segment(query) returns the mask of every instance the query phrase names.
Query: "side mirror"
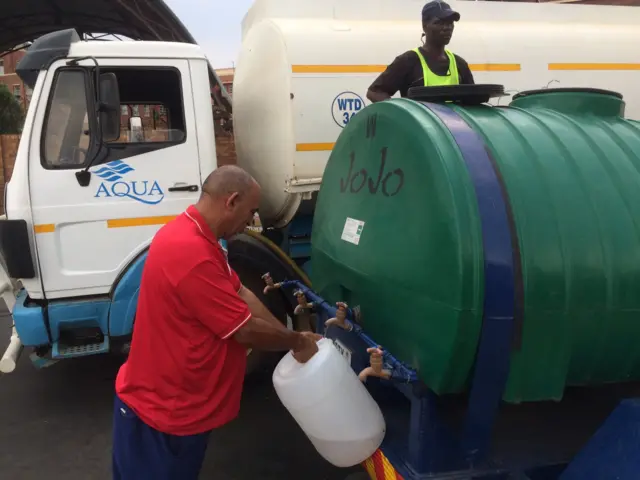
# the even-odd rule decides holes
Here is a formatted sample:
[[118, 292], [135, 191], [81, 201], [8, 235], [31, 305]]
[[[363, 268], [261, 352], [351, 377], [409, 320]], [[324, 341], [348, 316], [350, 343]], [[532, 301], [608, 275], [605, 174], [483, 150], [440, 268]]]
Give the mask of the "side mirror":
[[105, 73], [100, 75], [99, 80], [99, 97], [100, 101], [99, 116], [100, 127], [102, 132], [102, 142], [109, 142], [117, 140], [120, 135], [120, 102], [118, 81], [115, 73]]

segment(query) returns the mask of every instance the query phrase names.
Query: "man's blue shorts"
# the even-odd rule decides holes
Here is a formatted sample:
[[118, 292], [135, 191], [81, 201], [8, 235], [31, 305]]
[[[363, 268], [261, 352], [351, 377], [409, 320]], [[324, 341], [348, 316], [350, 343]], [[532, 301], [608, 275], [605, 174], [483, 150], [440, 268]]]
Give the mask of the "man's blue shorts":
[[162, 433], [150, 427], [140, 420], [136, 414], [116, 396], [114, 408], [113, 431], [113, 480], [197, 480], [203, 461], [208, 442], [210, 432], [189, 436], [178, 436]]

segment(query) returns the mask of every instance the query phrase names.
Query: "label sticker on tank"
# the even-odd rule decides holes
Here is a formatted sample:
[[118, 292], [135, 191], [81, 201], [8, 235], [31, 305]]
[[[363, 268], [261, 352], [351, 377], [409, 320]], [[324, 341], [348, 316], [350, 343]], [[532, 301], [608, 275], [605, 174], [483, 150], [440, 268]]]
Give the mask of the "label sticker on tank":
[[342, 240], [349, 242], [358, 246], [364, 225], [364, 221], [357, 220], [349, 217], [347, 217], [343, 231], [341, 237]]

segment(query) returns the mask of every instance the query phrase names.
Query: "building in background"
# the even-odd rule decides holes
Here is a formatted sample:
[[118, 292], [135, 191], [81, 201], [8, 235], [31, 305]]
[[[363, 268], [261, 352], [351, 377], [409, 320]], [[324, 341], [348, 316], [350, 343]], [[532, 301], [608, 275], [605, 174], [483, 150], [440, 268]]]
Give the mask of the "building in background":
[[235, 68], [222, 68], [220, 69], [216, 69], [216, 73], [224, 87], [227, 91], [230, 96], [234, 93], [232, 92], [233, 88], [233, 83]]
[[25, 111], [28, 107], [29, 103], [31, 99], [32, 91], [29, 87], [25, 85], [16, 73], [16, 67], [18, 63], [24, 56], [26, 52], [25, 48], [20, 48], [8, 54], [0, 57], [0, 82], [6, 85]]
[[[216, 146], [217, 160], [218, 167], [219, 166], [237, 163], [235, 146], [233, 132], [232, 115], [213, 105], [214, 125]], [[216, 69], [216, 74], [229, 95], [233, 96], [233, 83], [235, 68], [223, 68], [221, 69]], [[215, 87], [219, 90], [219, 86]]]

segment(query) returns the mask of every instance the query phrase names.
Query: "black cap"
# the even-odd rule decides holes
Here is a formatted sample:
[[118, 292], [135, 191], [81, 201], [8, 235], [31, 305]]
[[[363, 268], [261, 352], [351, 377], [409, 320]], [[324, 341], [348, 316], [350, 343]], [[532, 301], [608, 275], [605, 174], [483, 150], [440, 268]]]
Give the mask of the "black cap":
[[422, 10], [422, 21], [425, 22], [434, 19], [451, 19], [455, 21], [460, 20], [460, 14], [452, 9], [451, 9], [450, 5], [445, 2], [438, 0], [434, 0], [427, 3]]

